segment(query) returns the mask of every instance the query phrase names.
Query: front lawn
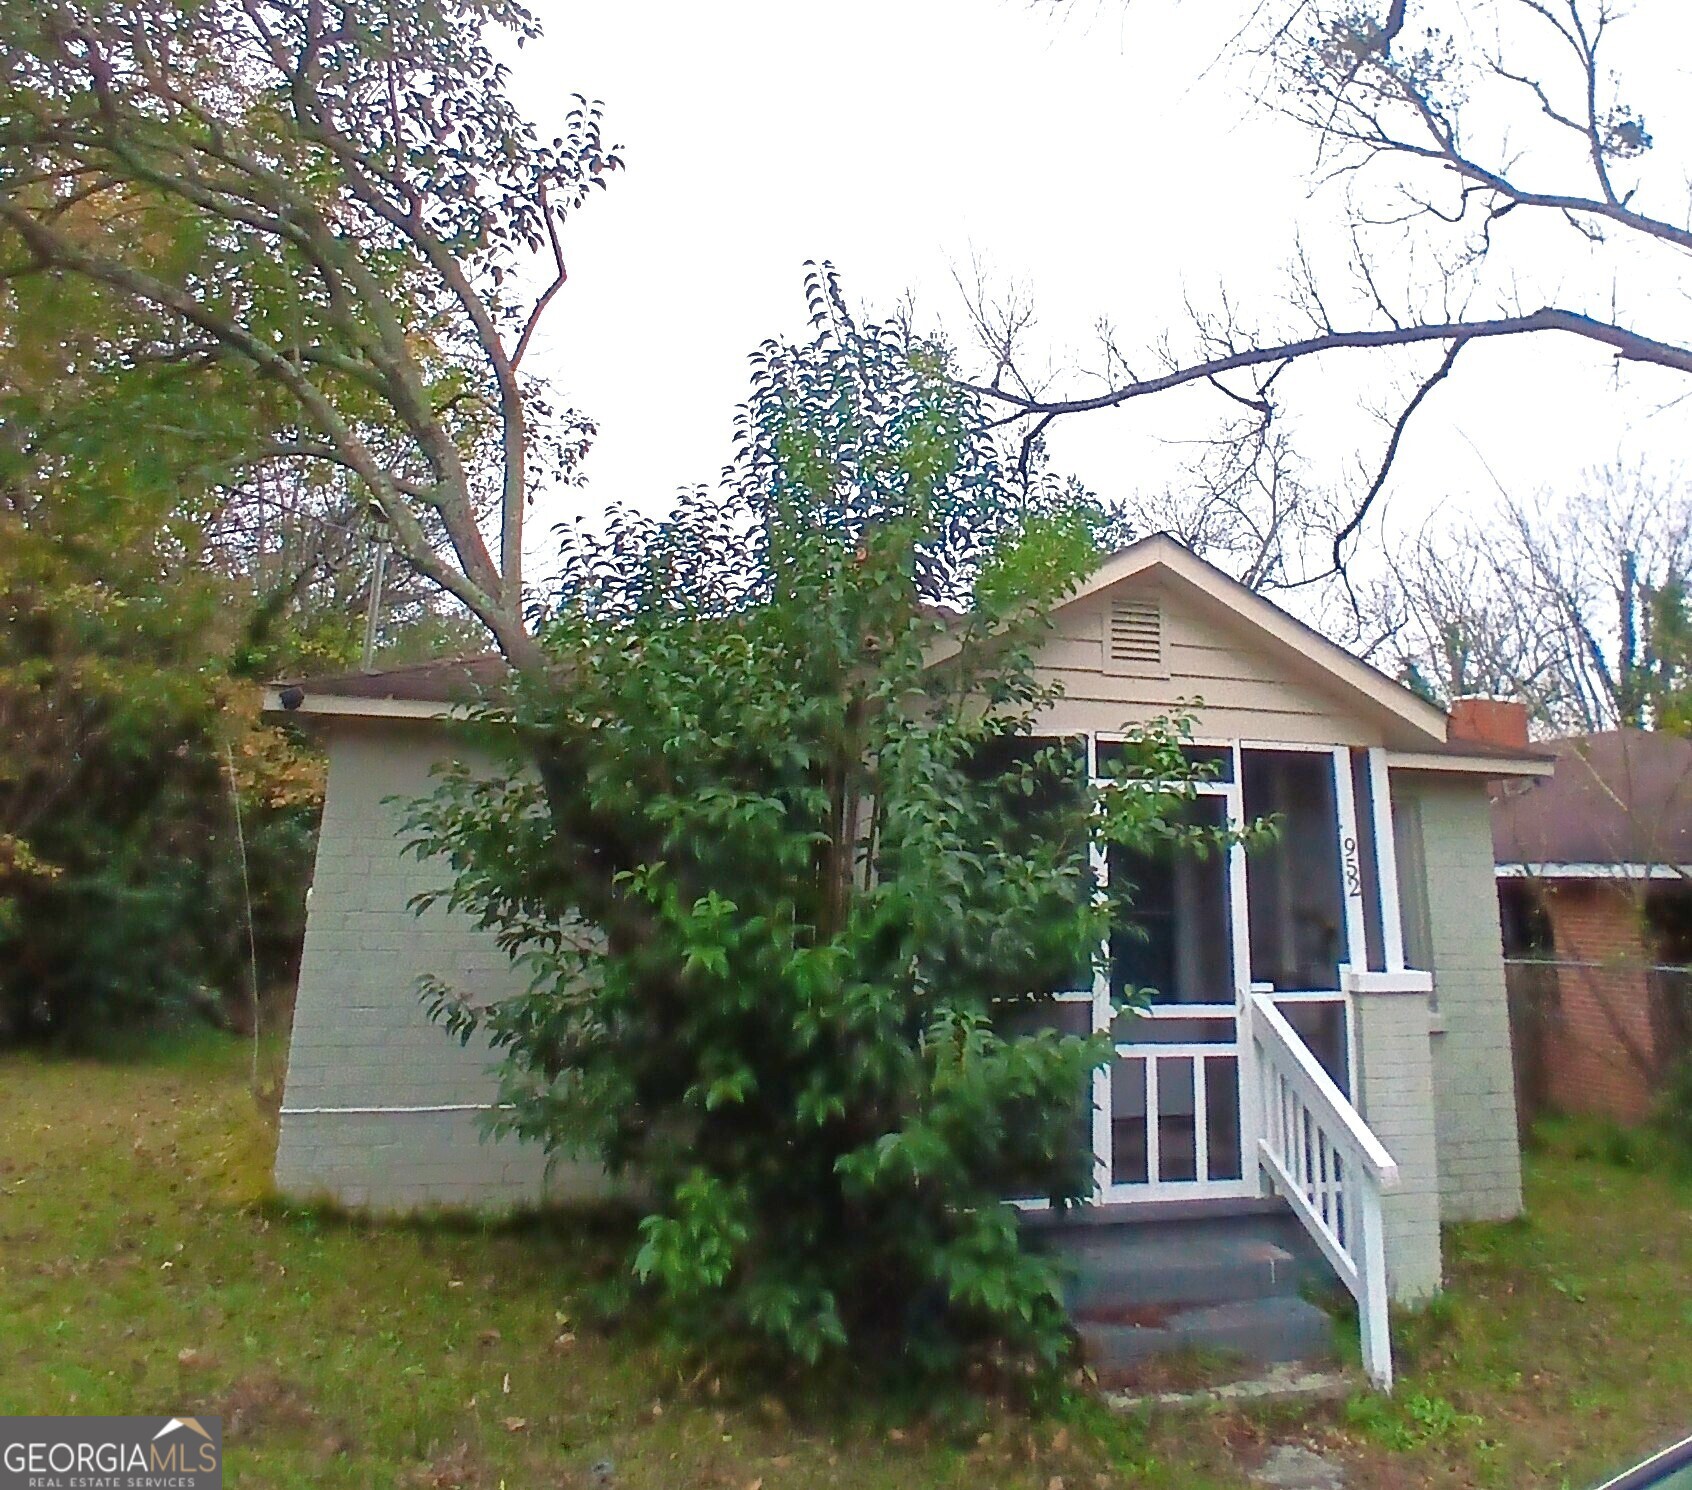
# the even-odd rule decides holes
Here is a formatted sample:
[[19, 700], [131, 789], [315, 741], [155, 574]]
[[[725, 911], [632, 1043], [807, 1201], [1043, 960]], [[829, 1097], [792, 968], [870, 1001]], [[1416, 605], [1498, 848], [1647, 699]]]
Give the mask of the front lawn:
[[897, 1401], [819, 1408], [744, 1395], [708, 1375], [681, 1375], [655, 1347], [597, 1333], [581, 1318], [580, 1292], [605, 1263], [604, 1248], [549, 1225], [491, 1231], [454, 1225], [376, 1226], [281, 1210], [263, 1199], [271, 1137], [248, 1092], [246, 1051], [208, 1037], [114, 1064], [0, 1056], [0, 1412], [223, 1413], [232, 1486], [461, 1487], [785, 1487], [1236, 1486], [1273, 1443], [1307, 1443], [1347, 1466], [1351, 1486], [1582, 1484], [1692, 1421], [1692, 1183], [1616, 1164], [1577, 1130], [1561, 1130], [1531, 1165], [1531, 1223], [1459, 1228], [1450, 1239], [1452, 1294], [1403, 1330], [1401, 1390], [1390, 1403], [1360, 1395], [1347, 1404], [1121, 1420], [1085, 1403], [1037, 1425], [995, 1413], [925, 1422]]

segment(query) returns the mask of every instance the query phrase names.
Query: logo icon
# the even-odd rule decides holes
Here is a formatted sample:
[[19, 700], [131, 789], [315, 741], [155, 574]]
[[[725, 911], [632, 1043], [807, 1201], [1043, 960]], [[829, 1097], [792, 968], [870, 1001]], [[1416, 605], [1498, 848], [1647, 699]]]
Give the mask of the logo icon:
[[102, 1490], [220, 1490], [222, 1479], [221, 1418], [213, 1416], [193, 1417], [34, 1416], [0, 1418], [0, 1490], [76, 1490], [97, 1485]]

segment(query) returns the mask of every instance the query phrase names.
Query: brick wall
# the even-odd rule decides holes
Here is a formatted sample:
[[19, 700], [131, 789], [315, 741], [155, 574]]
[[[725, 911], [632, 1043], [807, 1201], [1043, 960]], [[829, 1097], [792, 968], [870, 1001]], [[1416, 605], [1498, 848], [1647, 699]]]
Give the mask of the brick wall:
[[1546, 1017], [1544, 1052], [1547, 1095], [1553, 1105], [1567, 1111], [1601, 1114], [1632, 1123], [1648, 1116], [1652, 1101], [1648, 1079], [1654, 1046], [1647, 965], [1649, 960], [1631, 887], [1601, 882], [1558, 881], [1546, 883], [1543, 899], [1552, 926], [1557, 960], [1557, 997]]
[[1435, 984], [1432, 1043], [1432, 1075], [1442, 1218], [1446, 1220], [1502, 1218], [1517, 1215], [1522, 1208], [1520, 1159], [1509, 1023], [1491, 839], [1490, 804], [1482, 778], [1438, 772], [1394, 773], [1394, 807], [1403, 806], [1407, 824], [1420, 832], [1425, 870], [1427, 931]]
[[439, 905], [419, 917], [406, 906], [413, 895], [445, 884], [445, 868], [402, 854], [402, 801], [430, 790], [429, 766], [451, 749], [444, 734], [411, 721], [400, 726], [338, 720], [332, 729], [327, 795], [308, 913], [275, 1170], [277, 1188], [286, 1195], [396, 1211], [435, 1204], [503, 1209], [552, 1197], [600, 1193], [604, 1178], [591, 1168], [565, 1164], [549, 1174], [543, 1155], [531, 1145], [483, 1140], [482, 1114], [496, 1099], [496, 1083], [486, 1045], [463, 1046], [427, 1018], [416, 996], [417, 977], [428, 972], [482, 998], [518, 990], [522, 981], [491, 935]]

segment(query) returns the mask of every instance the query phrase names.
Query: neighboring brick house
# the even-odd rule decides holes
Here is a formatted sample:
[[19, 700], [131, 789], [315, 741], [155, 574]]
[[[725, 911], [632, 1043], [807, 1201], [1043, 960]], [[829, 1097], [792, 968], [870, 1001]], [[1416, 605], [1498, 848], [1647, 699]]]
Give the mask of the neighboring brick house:
[[1688, 1052], [1692, 1007], [1692, 786], [1692, 740], [1637, 730], [1614, 730], [1545, 742], [1558, 758], [1551, 778], [1515, 780], [1494, 791], [1494, 847], [1524, 1106], [1601, 1114], [1632, 1123], [1649, 1115], [1658, 1081]]

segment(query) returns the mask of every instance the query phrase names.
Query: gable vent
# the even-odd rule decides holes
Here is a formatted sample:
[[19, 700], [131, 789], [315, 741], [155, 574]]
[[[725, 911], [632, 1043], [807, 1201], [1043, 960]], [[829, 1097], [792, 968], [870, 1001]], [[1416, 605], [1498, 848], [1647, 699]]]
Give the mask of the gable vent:
[[1135, 597], [1113, 597], [1107, 619], [1106, 649], [1107, 665], [1120, 670], [1157, 671], [1162, 669], [1164, 658], [1163, 621], [1162, 608], [1155, 598]]

